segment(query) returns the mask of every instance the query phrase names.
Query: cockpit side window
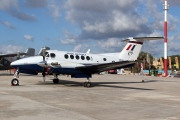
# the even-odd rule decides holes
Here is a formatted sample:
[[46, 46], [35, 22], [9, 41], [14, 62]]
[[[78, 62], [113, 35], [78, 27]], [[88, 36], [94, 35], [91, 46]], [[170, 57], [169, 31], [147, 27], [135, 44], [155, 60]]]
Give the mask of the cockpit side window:
[[50, 53], [50, 57], [53, 58], [57, 57], [56, 56], [54, 53]]
[[46, 54], [46, 57], [49, 57], [49, 54]]

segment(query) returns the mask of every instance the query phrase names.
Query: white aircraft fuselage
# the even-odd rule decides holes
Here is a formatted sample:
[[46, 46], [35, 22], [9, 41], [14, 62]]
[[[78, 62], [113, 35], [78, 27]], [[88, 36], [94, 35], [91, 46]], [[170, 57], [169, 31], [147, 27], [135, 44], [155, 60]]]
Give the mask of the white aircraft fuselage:
[[[118, 69], [122, 68], [129, 67], [135, 64], [138, 56], [139, 54], [144, 41], [161, 39], [164, 37], [142, 37], [140, 38], [130, 38], [125, 40], [127, 43], [123, 50], [121, 52], [117, 53], [92, 54], [88, 52], [86, 53], [73, 52], [69, 52], [53, 50], [47, 50], [45, 56], [35, 56], [18, 60], [11, 63], [11, 66], [18, 69], [20, 73], [34, 74], [35, 75], [39, 73], [39, 72], [43, 73], [47, 72], [55, 74], [64, 74], [71, 75], [71, 77], [80, 78], [87, 78], [89, 79], [92, 75], [92, 74], [101, 72], [113, 69]], [[90, 85], [86, 85], [84, 86], [88, 86]]]

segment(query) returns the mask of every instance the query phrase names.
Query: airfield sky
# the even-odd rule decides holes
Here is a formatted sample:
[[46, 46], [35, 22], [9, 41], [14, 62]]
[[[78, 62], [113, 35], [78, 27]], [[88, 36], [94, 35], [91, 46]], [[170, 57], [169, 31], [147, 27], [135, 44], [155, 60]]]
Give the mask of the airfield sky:
[[[67, 51], [72, 51], [85, 52], [89, 49], [91, 49], [91, 53], [120, 52], [125, 44], [120, 41], [129, 37], [148, 36], [163, 36], [164, 20], [164, 13], [163, 8], [164, 0], [0, 0], [0, 52], [5, 53], [17, 52], [18, 51], [24, 52], [29, 47], [36, 48], [36, 53], [44, 46], [48, 46], [52, 49]], [[180, 54], [180, 13], [179, 15], [180, 7], [180, 0], [168, 0], [169, 7], [168, 16], [168, 31], [169, 29], [168, 38], [168, 55]], [[164, 47], [163, 40], [155, 41], [148, 42], [144, 45], [142, 50], [151, 54], [156, 57], [160, 57], [164, 56]]]

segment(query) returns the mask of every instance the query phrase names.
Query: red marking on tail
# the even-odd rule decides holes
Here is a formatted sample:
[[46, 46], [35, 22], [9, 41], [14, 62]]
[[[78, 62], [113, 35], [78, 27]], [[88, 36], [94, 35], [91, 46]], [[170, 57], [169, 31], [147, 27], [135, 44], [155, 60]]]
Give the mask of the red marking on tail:
[[129, 50], [132, 45], [131, 43], [126, 50]]

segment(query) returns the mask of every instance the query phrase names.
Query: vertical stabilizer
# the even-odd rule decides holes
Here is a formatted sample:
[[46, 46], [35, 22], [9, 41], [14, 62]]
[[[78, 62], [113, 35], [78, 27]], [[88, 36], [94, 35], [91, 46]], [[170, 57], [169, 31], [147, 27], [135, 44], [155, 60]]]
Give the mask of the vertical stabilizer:
[[153, 40], [159, 40], [161, 39], [162, 41], [163, 37], [137, 37], [135, 38], [129, 38], [125, 40], [122, 41], [124, 42], [128, 42], [126, 46], [124, 48], [119, 55], [119, 59], [122, 60], [127, 60], [132, 61], [137, 60], [137, 56], [138, 57], [142, 47], [144, 41]]
[[137, 60], [137, 58], [141, 50], [143, 43], [144, 42], [139, 42], [132, 38], [129, 38], [129, 42], [127, 44], [124, 48], [119, 55], [119, 59], [124, 60], [131, 60], [132, 61]]
[[27, 54], [25, 56], [27, 57], [36, 55], [35, 54], [35, 49], [33, 48], [28, 48], [25, 53]]

